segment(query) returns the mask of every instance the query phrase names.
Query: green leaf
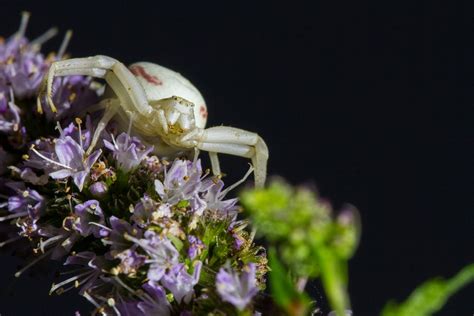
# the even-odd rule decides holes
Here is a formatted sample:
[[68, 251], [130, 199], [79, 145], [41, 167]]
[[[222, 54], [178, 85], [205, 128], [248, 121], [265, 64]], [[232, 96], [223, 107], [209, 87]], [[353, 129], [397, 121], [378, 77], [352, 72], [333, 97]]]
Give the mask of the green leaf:
[[182, 200], [180, 201], [179, 201], [177, 205], [176, 206], [176, 207], [181, 208], [185, 208], [189, 206], [190, 204], [191, 203], [187, 200]]
[[270, 285], [271, 293], [276, 303], [287, 312], [288, 315], [296, 316], [301, 315], [306, 315], [309, 305], [309, 299], [305, 294], [297, 291], [288, 274], [288, 273], [278, 259], [274, 248], [270, 248], [269, 252], [270, 268], [271, 270], [269, 275], [270, 279]]
[[347, 288], [347, 261], [340, 259], [334, 250], [323, 245], [318, 245], [314, 250], [320, 266], [321, 272], [320, 271], [322, 283], [329, 301], [331, 308], [336, 311], [337, 315], [346, 315], [344, 311], [350, 308], [349, 299]]
[[429, 280], [424, 283], [414, 290], [405, 302], [398, 304], [394, 302], [389, 302], [384, 308], [382, 312], [382, 316], [428, 316], [440, 310], [451, 296], [469, 283], [474, 281], [474, 263], [462, 269], [457, 275], [450, 279], [446, 280], [440, 278]]
[[173, 235], [170, 234], [166, 236], [171, 241], [178, 251], [181, 251], [184, 245], [182, 241], [177, 237]]

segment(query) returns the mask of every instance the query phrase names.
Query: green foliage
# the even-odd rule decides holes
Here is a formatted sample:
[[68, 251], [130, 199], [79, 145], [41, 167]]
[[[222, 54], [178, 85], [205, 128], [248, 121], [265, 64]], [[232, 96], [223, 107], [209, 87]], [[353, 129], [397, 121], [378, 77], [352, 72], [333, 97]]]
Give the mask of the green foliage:
[[306, 294], [299, 292], [295, 287], [287, 272], [282, 264], [278, 259], [274, 248], [271, 248], [269, 253], [270, 267], [271, 271], [269, 272], [271, 292], [275, 301], [288, 315], [297, 316], [306, 314], [309, 303], [309, 299]]
[[383, 316], [426, 316], [431, 315], [441, 309], [449, 298], [467, 284], [474, 281], [474, 263], [462, 269], [459, 273], [450, 279], [446, 280], [439, 278], [428, 280], [412, 292], [412, 293], [405, 302], [398, 304], [394, 302], [389, 302], [384, 308], [381, 314]]
[[[353, 254], [357, 246], [359, 234], [359, 229], [357, 214], [355, 208], [348, 208], [343, 211], [335, 219], [331, 207], [326, 203], [320, 201], [314, 192], [304, 187], [294, 188], [281, 180], [273, 180], [267, 188], [261, 189], [248, 189], [241, 194], [241, 202], [248, 214], [259, 235], [264, 237], [277, 248], [282, 262], [296, 279], [312, 277], [320, 277], [332, 308], [340, 315], [344, 315], [344, 310], [349, 308], [349, 298], [347, 292], [347, 261]], [[272, 286], [272, 293], [278, 301], [283, 298], [279, 287]], [[275, 283], [285, 289], [289, 288], [288, 284]], [[288, 302], [282, 301], [279, 305], [287, 306]], [[281, 267], [277, 265], [278, 272]], [[292, 293], [282, 292], [288, 295]]]

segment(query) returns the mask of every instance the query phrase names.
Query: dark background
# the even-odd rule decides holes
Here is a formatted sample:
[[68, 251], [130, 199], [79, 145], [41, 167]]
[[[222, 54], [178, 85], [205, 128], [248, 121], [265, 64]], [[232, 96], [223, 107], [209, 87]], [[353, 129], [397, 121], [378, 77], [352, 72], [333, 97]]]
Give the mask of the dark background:
[[[127, 63], [144, 60], [158, 63], [181, 72], [201, 90], [207, 102], [210, 114], [208, 126], [226, 124], [258, 132], [268, 143], [270, 150], [269, 173], [284, 176], [294, 184], [313, 180], [322, 195], [337, 207], [349, 201], [360, 210], [363, 228], [361, 244], [350, 265], [350, 294], [355, 315], [376, 315], [388, 299], [403, 299], [421, 282], [436, 275], [451, 276], [466, 264], [474, 262], [474, 88], [474, 11], [472, 6], [452, 1], [447, 3], [384, 1], [384, 5], [368, 4], [363, 2], [315, 1], [311, 5], [288, 1], [284, 5], [247, 2], [216, 4], [152, 1], [121, 1], [105, 2], [66, 1], [57, 3], [42, 1], [0, 1], [1, 33], [7, 37], [17, 29], [21, 10], [31, 10], [32, 16], [27, 35], [33, 38], [54, 24], [62, 30], [73, 29], [74, 36], [68, 50], [75, 56], [108, 55]], [[70, 315], [77, 309], [86, 311], [90, 306], [75, 294], [47, 297], [51, 279], [45, 276], [13, 278], [17, 261], [2, 255], [0, 279], [0, 312], [2, 316], [19, 315]], [[472, 285], [453, 297], [439, 315], [472, 315], [474, 286]], [[223, 158], [223, 170], [233, 173], [226, 183], [231, 183], [244, 173], [247, 165], [243, 158]], [[61, 39], [56, 37], [43, 50], [57, 50]], [[317, 299], [322, 300], [321, 291], [311, 285]]]

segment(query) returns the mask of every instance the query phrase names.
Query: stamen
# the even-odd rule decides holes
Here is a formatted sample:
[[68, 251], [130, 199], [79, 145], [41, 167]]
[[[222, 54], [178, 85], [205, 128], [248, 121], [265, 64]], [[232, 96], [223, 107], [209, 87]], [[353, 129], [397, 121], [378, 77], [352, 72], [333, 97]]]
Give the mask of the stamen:
[[51, 163], [69, 170], [74, 170], [74, 169], [70, 167], [60, 163], [48, 158], [37, 151], [34, 147], [34, 144], [30, 149], [36, 154], [43, 159]]
[[242, 183], [245, 182], [250, 175], [254, 170], [253, 166], [251, 164], [249, 169], [242, 179], [238, 181], [224, 190], [219, 194], [219, 197], [223, 197], [229, 192], [233, 189], [238, 186]]
[[107, 305], [108, 305], [114, 309], [114, 312], [118, 313], [117, 314], [117, 316], [122, 316], [122, 315], [115, 305], [115, 301], [112, 297], [108, 299], [107, 300]]
[[17, 37], [20, 38], [24, 37], [29, 20], [30, 16], [30, 13], [26, 11], [23, 11], [21, 17], [21, 21], [19, 29], [16, 34]]
[[55, 128], [56, 129], [59, 131], [61, 137], [64, 138], [64, 132], [59, 122], [60, 121], [58, 121]]
[[143, 242], [139, 239], [135, 238], [131, 236], [127, 233], [125, 233], [124, 236], [125, 239], [131, 241], [135, 243], [141, 247], [145, 250], [150, 253], [155, 253], [156, 251], [157, 250], [152, 247], [148, 246], [147, 244]]
[[68, 30], [66, 33], [62, 43], [58, 52], [57, 59], [60, 60], [62, 59], [69, 43], [73, 33], [72, 30]]
[[111, 134], [112, 141], [115, 148], [116, 149], [118, 150], [119, 148], [118, 149], [118, 144], [117, 144], [114, 136], [111, 132], [110, 136]]
[[131, 293], [136, 295], [137, 293], [127, 285], [117, 276], [115, 276], [114, 279], [119, 285], [123, 287]]
[[83, 276], [87, 275], [93, 272], [89, 271], [87, 271], [82, 273], [65, 280], [55, 285], [54, 283], [53, 283], [51, 288], [49, 294], [50, 295], [54, 292], [60, 288], [64, 285], [77, 280]]
[[24, 237], [20, 236], [16, 236], [12, 238], [11, 238], [0, 243], [0, 248], [6, 245], [14, 242]]
[[62, 235], [58, 235], [53, 237], [52, 237], [48, 239], [44, 242], [41, 240], [40, 241], [40, 248], [43, 253], [45, 252], [44, 249], [51, 244], [60, 239], [64, 238], [66, 237]]
[[2, 217], [0, 217], [0, 222], [11, 219], [20, 217], [28, 215], [28, 211], [24, 211], [26, 212], [15, 213]]
[[76, 118], [75, 121], [78, 126], [79, 132], [79, 137], [80, 147], [83, 148], [82, 134], [81, 123], [82, 125], [82, 120], [80, 118]]
[[92, 298], [86, 290], [85, 292], [81, 295], [85, 298], [92, 304], [97, 308], [100, 308], [101, 307], [100, 304], [99, 304]]
[[89, 222], [89, 225], [92, 225], [97, 226], [101, 228], [105, 229], [109, 231], [112, 231], [112, 229], [101, 224], [94, 222]]
[[62, 288], [58, 289], [57, 292], [59, 292], [59, 291], [61, 292], [57, 294], [61, 294], [67, 292], [72, 289], [76, 289], [82, 285], [82, 284], [86, 283], [96, 275], [93, 272], [89, 271], [88, 270], [89, 275], [82, 280], [80, 281], [75, 280], [74, 284], [67, 288], [66, 289]]
[[35, 46], [39, 48], [46, 42], [58, 34], [58, 30], [56, 27], [52, 27], [54, 28], [51, 28], [41, 35], [35, 39], [30, 42], [30, 45]]
[[54, 249], [54, 247], [47, 252], [36, 258], [31, 262], [19, 271], [15, 273], [15, 277], [20, 277], [23, 272], [24, 272], [38, 262], [50, 254]]
[[135, 117], [136, 113], [132, 112], [134, 113], [130, 113], [130, 120], [128, 128], [127, 133], [130, 137], [131, 134], [131, 131], [133, 120]]

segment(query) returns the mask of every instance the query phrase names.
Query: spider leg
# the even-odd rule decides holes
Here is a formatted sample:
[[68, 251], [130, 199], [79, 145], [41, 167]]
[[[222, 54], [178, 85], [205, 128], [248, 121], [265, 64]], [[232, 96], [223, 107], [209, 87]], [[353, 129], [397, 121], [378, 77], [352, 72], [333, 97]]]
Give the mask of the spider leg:
[[218, 156], [216, 152], [209, 152], [209, 156], [211, 164], [213, 174], [216, 176], [221, 176], [222, 172], [221, 174], [220, 164], [218, 158]]
[[119, 100], [115, 99], [107, 99], [102, 103], [106, 103], [106, 107], [105, 111], [96, 128], [90, 144], [86, 152], [87, 156], [91, 154], [97, 143], [101, 134], [106, 127], [109, 121], [113, 118], [119, 109], [120, 105]]
[[[52, 111], [56, 113], [56, 108], [52, 99], [52, 89], [54, 77], [59, 76], [82, 75], [105, 79], [106, 81], [121, 101], [121, 105], [126, 110], [139, 113], [145, 115], [149, 114], [152, 110], [147, 100], [144, 90], [134, 76], [126, 66], [113, 58], [98, 55], [93, 57], [79, 58], [57, 61], [52, 64], [42, 85], [42, 91], [46, 90], [46, 97], [49, 105]], [[37, 108], [41, 113], [40, 103]]]
[[256, 187], [263, 187], [265, 183], [268, 157], [268, 149], [264, 141], [258, 134], [231, 127], [219, 126], [205, 129], [199, 138], [197, 146], [198, 149], [208, 151], [209, 153], [214, 174], [219, 175], [220, 171], [217, 154], [221, 153], [250, 158], [254, 167], [255, 183]]

